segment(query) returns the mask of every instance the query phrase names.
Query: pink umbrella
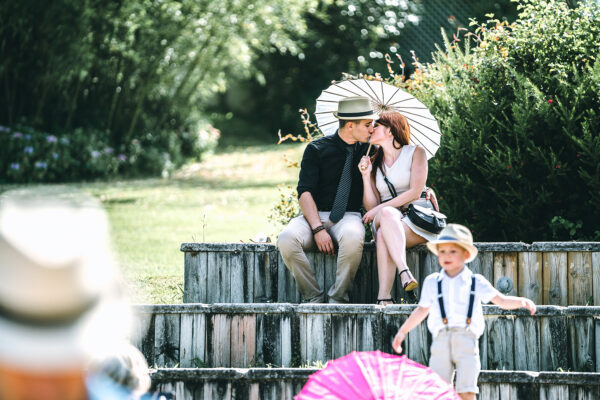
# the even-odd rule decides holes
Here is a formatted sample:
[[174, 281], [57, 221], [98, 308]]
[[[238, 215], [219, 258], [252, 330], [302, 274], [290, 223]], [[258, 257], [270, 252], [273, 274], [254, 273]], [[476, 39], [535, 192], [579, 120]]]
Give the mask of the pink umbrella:
[[431, 369], [409, 359], [405, 356], [398, 356], [385, 353], [378, 350], [370, 352], [353, 352], [343, 357], [329, 362], [325, 368], [311, 375], [301, 391], [294, 399], [299, 400], [305, 400], [386, 399], [404, 399], [417, 400], [421, 399], [456, 400], [460, 399], [450, 384], [446, 382]]

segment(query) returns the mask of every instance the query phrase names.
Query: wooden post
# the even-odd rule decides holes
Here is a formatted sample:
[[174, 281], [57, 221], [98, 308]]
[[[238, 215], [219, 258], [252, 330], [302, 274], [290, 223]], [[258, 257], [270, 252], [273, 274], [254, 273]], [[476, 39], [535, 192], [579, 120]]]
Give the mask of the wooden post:
[[540, 317], [540, 336], [541, 340], [540, 353], [540, 369], [546, 371], [556, 371], [560, 369], [568, 371], [570, 367], [569, 358], [569, 347], [567, 321], [566, 317], [562, 315], [561, 309], [556, 308], [555, 312], [551, 315]]
[[486, 319], [487, 343], [487, 350], [488, 354], [487, 369], [510, 370], [514, 370], [514, 346], [513, 342], [514, 334], [514, 320], [513, 316], [488, 316]]
[[529, 298], [536, 304], [543, 304], [543, 298], [542, 287], [543, 283], [542, 266], [542, 253], [536, 252], [520, 252], [518, 260], [519, 267], [518, 276], [518, 295]]
[[157, 314], [155, 317], [155, 357], [155, 361], [157, 365], [169, 367], [173, 367], [179, 363], [180, 333], [180, 314]]
[[494, 253], [491, 251], [479, 251], [477, 258], [467, 265], [473, 273], [482, 275], [490, 282], [494, 285], [494, 263], [493, 265]]
[[256, 362], [255, 356], [256, 340], [256, 315], [237, 314], [239, 315], [233, 315], [231, 322], [231, 349], [230, 353], [231, 357], [231, 367], [245, 368], [254, 366]]
[[185, 252], [184, 259], [184, 303], [206, 303], [207, 301], [207, 252]]
[[229, 253], [230, 273], [230, 303], [244, 303], [247, 296], [246, 294], [247, 288], [245, 281], [245, 273], [247, 269], [244, 265], [244, 252], [239, 251]]
[[568, 301], [567, 268], [568, 268], [566, 252], [545, 252], [543, 255], [543, 279], [544, 283], [543, 288], [543, 304], [550, 305], [568, 306]]
[[200, 313], [190, 314], [184, 313], [181, 317], [180, 333], [179, 366], [183, 368], [198, 367], [206, 365], [205, 351], [206, 335], [206, 313]]
[[504, 294], [513, 296], [517, 295], [518, 272], [517, 269], [517, 252], [498, 252], [494, 254], [494, 279], [492, 283], [498, 290]]
[[212, 317], [212, 360], [211, 367], [218, 367], [230, 365], [231, 361], [231, 315], [227, 314], [214, 314]]
[[[593, 301], [593, 306], [600, 306], [600, 252], [592, 252], [592, 263], [593, 285], [593, 294], [594, 292]], [[600, 347], [596, 347], [598, 348], [600, 353]]]
[[374, 257], [374, 252], [365, 245], [359, 267], [356, 274], [350, 293], [350, 302], [354, 303], [365, 304], [373, 303], [372, 294], [372, 287], [377, 285], [377, 282], [373, 280], [371, 274], [372, 268], [376, 268], [376, 261]]
[[290, 270], [286, 267], [284, 262], [280, 254], [278, 252], [278, 291], [277, 302], [283, 302], [298, 303], [302, 300], [294, 278]]
[[568, 252], [568, 285], [569, 305], [587, 305], [591, 297], [593, 300], [592, 283], [592, 258], [590, 252]]
[[571, 340], [571, 363], [575, 371], [588, 372], [596, 372], [595, 357], [595, 352], [594, 347], [596, 342], [595, 333], [595, 322], [592, 318], [573, 317], [569, 317], [568, 321]]
[[356, 350], [356, 315], [344, 315], [335, 314], [331, 315], [332, 359], [336, 359]]
[[520, 315], [515, 319], [514, 328], [514, 344], [515, 370], [540, 371], [540, 336], [539, 319], [535, 317]]

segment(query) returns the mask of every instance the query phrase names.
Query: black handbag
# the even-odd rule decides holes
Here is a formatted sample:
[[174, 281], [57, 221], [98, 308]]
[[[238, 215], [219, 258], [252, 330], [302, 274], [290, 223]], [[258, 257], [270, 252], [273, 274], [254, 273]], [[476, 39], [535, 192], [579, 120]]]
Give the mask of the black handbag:
[[437, 234], [444, 228], [446, 227], [446, 216], [432, 209], [414, 204], [409, 204], [407, 215], [410, 221], [417, 226], [429, 232]]
[[[409, 204], [407, 208], [403, 210], [403, 213], [408, 216], [409, 220], [418, 227], [431, 233], [438, 234], [442, 229], [446, 227], [447, 221], [447, 217], [443, 214], [433, 209], [433, 205], [431, 208], [413, 204]], [[397, 193], [393, 185], [383, 173], [384, 179], [393, 198], [397, 197]], [[426, 198], [426, 189], [421, 193], [421, 198]]]

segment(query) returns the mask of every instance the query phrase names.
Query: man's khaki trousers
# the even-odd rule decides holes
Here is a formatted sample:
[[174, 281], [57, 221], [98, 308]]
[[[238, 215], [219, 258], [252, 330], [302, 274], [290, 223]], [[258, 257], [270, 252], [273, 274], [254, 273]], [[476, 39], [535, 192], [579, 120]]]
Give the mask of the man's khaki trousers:
[[[325, 228], [332, 238], [333, 242], [338, 245], [336, 279], [334, 284], [328, 291], [329, 301], [333, 303], [347, 303], [349, 299], [348, 293], [361, 260], [365, 233], [364, 226], [359, 212], [346, 212], [343, 218], [335, 224], [329, 220], [329, 212], [319, 212], [319, 216]], [[290, 221], [278, 237], [277, 246], [286, 265], [293, 275], [300, 291], [306, 302], [322, 303], [325, 299], [324, 290], [320, 288], [313, 271], [306, 256], [305, 251], [317, 249], [310, 227], [304, 216], [300, 215]]]

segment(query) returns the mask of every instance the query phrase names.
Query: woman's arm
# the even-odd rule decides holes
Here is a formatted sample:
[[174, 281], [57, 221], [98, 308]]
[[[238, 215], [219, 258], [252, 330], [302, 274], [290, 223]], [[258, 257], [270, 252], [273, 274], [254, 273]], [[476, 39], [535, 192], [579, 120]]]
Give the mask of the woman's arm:
[[397, 208], [405, 205], [415, 200], [419, 199], [426, 183], [428, 172], [428, 167], [426, 155], [424, 150], [421, 146], [417, 146], [413, 155], [411, 170], [409, 189], [393, 199], [386, 203], [386, 205], [392, 206]]
[[371, 177], [372, 165], [369, 156], [364, 156], [359, 164], [359, 169], [361, 173], [362, 177], [363, 185], [363, 204], [366, 210], [368, 211], [377, 206], [380, 202], [379, 194], [373, 181]]

